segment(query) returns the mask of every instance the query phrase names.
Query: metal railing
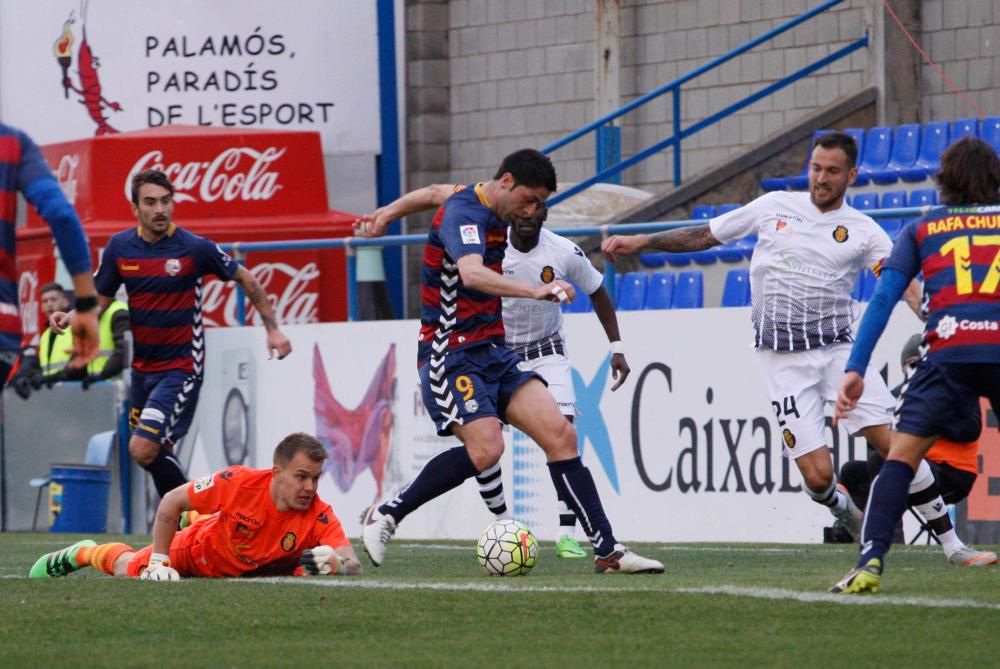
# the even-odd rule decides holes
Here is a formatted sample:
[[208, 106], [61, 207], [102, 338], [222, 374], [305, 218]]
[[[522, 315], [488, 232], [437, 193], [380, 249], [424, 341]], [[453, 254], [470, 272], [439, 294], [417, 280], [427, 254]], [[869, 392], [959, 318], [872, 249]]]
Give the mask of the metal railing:
[[[809, 65], [697, 122], [686, 128], [682, 128], [681, 101], [681, 88], [685, 83], [722, 65], [730, 60], [842, 3], [845, 0], [828, 0], [820, 5], [786, 22], [666, 84], [634, 100], [615, 111], [588, 124], [545, 147], [541, 151], [548, 154], [594, 131], [598, 132], [597, 141], [599, 149], [596, 153], [596, 174], [561, 193], [554, 194], [547, 203], [551, 206], [596, 184], [616, 176], [626, 169], [669, 147], [673, 147], [673, 183], [680, 186], [682, 170], [682, 140], [797, 81], [858, 50], [868, 46], [868, 34]], [[613, 165], [606, 165], [607, 152], [600, 149], [600, 144], [617, 144], [602, 140], [602, 129], [618, 127], [610, 125], [615, 120], [669, 92], [673, 92], [673, 135], [623, 161], [619, 159]]]
[[[347, 255], [346, 282], [348, 313], [348, 320], [356, 322], [358, 314], [358, 299], [356, 257], [354, 250], [363, 247], [397, 247], [422, 244], [427, 240], [427, 234], [415, 234], [372, 238], [355, 237], [332, 239], [295, 240], [276, 242], [236, 242], [221, 244], [222, 248], [233, 255], [241, 263], [245, 262], [247, 253], [266, 251], [293, 251], [319, 249], [343, 249]], [[684, 220], [622, 224], [550, 229], [553, 233], [568, 237], [582, 237], [599, 236], [605, 238], [610, 234], [625, 234], [650, 233], [708, 223], [706, 219], [688, 219]], [[934, 206], [930, 205], [921, 207], [892, 208], [862, 211], [872, 218], [894, 218], [911, 219], [921, 216]], [[604, 281], [610, 295], [614, 296], [615, 263], [605, 261]], [[245, 299], [242, 289], [237, 285], [237, 319], [241, 326], [246, 324]]]

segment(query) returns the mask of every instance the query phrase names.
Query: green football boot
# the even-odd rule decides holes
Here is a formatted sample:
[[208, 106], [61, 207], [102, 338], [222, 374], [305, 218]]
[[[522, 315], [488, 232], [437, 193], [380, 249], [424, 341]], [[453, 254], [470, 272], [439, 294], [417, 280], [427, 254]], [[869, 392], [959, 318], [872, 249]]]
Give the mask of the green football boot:
[[76, 557], [79, 550], [84, 547], [92, 547], [97, 545], [93, 540], [84, 539], [66, 548], [53, 552], [44, 555], [37, 560], [29, 571], [28, 579], [45, 579], [64, 576], [83, 568], [76, 563]]
[[558, 558], [584, 558], [589, 557], [587, 553], [579, 544], [576, 540], [569, 536], [563, 534], [559, 539], [556, 545], [556, 553]]
[[882, 570], [882, 564], [880, 558], [872, 558], [864, 565], [853, 569], [839, 582], [830, 588], [830, 592], [847, 594], [876, 593], [879, 587]]

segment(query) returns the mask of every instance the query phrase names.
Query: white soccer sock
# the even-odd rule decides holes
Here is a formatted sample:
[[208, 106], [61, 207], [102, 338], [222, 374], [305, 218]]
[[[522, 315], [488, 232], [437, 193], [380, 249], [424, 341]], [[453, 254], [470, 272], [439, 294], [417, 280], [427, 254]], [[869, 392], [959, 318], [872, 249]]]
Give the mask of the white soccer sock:
[[829, 486], [823, 492], [816, 492], [812, 490], [807, 486], [803, 486], [809, 496], [816, 502], [828, 507], [834, 516], [838, 517], [844, 514], [848, 510], [852, 503], [847, 494], [837, 486], [838, 481], [836, 475], [834, 475]]
[[[941, 518], [948, 515], [948, 509], [940, 495], [925, 503], [914, 505], [914, 509], [928, 522]], [[926, 460], [921, 460], [909, 489], [911, 495], [922, 491], [934, 484], [935, 480], [931, 469]], [[965, 546], [958, 536], [949, 519], [948, 524], [949, 529], [941, 533], [935, 532], [945, 554], [949, 556]]]

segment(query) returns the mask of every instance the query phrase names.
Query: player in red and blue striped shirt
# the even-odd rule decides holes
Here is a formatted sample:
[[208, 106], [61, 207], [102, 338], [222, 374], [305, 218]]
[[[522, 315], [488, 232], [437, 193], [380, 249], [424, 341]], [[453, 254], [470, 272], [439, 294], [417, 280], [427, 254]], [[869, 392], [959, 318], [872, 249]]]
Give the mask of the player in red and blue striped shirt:
[[[420, 506], [497, 464], [504, 448], [500, 421], [511, 423], [533, 439], [546, 453], [549, 470], [559, 498], [567, 500], [594, 546], [596, 573], [663, 573], [663, 564], [640, 556], [617, 543], [591, 475], [579, 456], [575, 430], [562, 414], [538, 373], [520, 369], [521, 357], [505, 346], [500, 297], [518, 297], [554, 301], [571, 301], [575, 295], [572, 285], [560, 279], [538, 286], [503, 276], [502, 263], [506, 246], [506, 224], [515, 218], [530, 218], [557, 188], [555, 170], [547, 156], [529, 148], [507, 155], [492, 180], [461, 190], [447, 199], [427, 238], [422, 275], [422, 308], [418, 360], [424, 404], [440, 435], [455, 435], [463, 444], [431, 457], [416, 477], [393, 499], [371, 506], [363, 516], [363, 545], [375, 567], [381, 564], [397, 524]], [[389, 222], [407, 210], [406, 196], [362, 220], [362, 233], [372, 237], [383, 234]]]
[[211, 241], [177, 227], [172, 223], [174, 186], [162, 171], [148, 170], [134, 175], [132, 182], [132, 210], [140, 225], [113, 235], [105, 249], [95, 279], [101, 309], [107, 306], [123, 283], [128, 296], [133, 348], [130, 424], [133, 429], [128, 451], [150, 473], [160, 497], [188, 480], [171, 448], [187, 432], [194, 413], [202, 380], [205, 357], [204, 330], [202, 319], [202, 293], [204, 276], [211, 274], [241, 284], [267, 331], [267, 350], [281, 359], [291, 352], [291, 343], [279, 329], [267, 297], [256, 278]]
[[95, 296], [89, 246], [77, 214], [63, 193], [36, 144], [22, 131], [0, 123], [0, 387], [2, 387], [17, 356], [21, 342], [21, 320], [18, 305], [18, 279], [16, 269], [16, 237], [17, 193], [21, 192], [49, 226], [64, 263], [72, 277], [79, 310], [72, 322], [74, 337], [74, 357], [70, 364], [73, 369], [83, 368], [97, 355], [99, 346]]
[[[853, 593], [877, 590], [894, 528], [906, 509], [909, 483], [920, 460], [939, 436], [958, 442], [974, 442], [982, 430], [979, 397], [988, 397], [995, 412], [1000, 412], [1000, 196], [1000, 161], [990, 144], [968, 136], [951, 145], [942, 155], [938, 183], [944, 205], [905, 227], [884, 266], [876, 291], [864, 316], [846, 368], [837, 403], [838, 418], [852, 409], [863, 388], [863, 376], [873, 349], [906, 285], [921, 271], [924, 277], [924, 306], [927, 316], [920, 361], [904, 387], [895, 417], [889, 456], [871, 490], [863, 531], [863, 542], [858, 566], [832, 588], [834, 592]], [[991, 553], [980, 564], [996, 564], [996, 556]]]

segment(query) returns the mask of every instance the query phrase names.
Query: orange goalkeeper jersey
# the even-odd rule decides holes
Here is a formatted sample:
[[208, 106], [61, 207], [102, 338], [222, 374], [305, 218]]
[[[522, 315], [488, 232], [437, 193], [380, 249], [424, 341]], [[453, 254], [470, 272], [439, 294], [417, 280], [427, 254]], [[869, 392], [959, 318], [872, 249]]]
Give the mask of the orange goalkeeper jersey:
[[187, 493], [192, 510], [213, 515], [190, 526], [176, 535], [171, 545], [170, 556], [172, 565], [184, 576], [225, 577], [291, 574], [298, 564], [298, 560], [303, 550], [324, 544], [335, 548], [351, 545], [330, 505], [315, 496], [308, 510], [279, 512], [270, 494], [271, 471], [234, 466], [210, 476], [187, 483]]

